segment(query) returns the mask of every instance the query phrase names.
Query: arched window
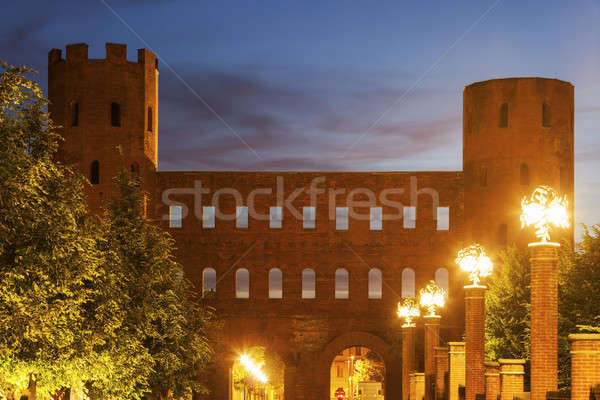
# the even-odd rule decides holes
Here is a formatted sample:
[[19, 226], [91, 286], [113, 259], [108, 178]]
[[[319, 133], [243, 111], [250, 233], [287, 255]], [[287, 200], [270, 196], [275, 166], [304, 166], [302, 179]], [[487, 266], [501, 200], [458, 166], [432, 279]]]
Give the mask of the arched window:
[[487, 168], [486, 166], [482, 166], [480, 172], [480, 186], [483, 187], [487, 187], [487, 183], [488, 179], [487, 174]]
[[316, 294], [315, 285], [316, 278], [315, 273], [313, 269], [307, 268], [302, 271], [302, 298], [312, 299], [316, 298]]
[[530, 178], [528, 165], [526, 163], [522, 163], [520, 166], [520, 184], [526, 186], [530, 184]]
[[112, 102], [111, 105], [111, 126], [118, 127], [122, 126], [121, 125], [121, 117], [120, 106], [117, 102]]
[[338, 268], [335, 273], [335, 299], [349, 299], [349, 275], [347, 270], [343, 268]]
[[130, 167], [131, 173], [134, 174], [139, 175], [139, 164], [137, 162], [133, 162]]
[[74, 126], [78, 126], [79, 118], [79, 103], [77, 102], [73, 102], [72, 105], [72, 117], [71, 126], [76, 127]]
[[249, 286], [249, 271], [244, 268], [239, 268], [236, 273], [236, 298], [246, 298], [246, 299], [250, 297]]
[[500, 108], [499, 121], [499, 127], [503, 128], [508, 127], [508, 114], [509, 110], [508, 107], [508, 103], [503, 103]]
[[211, 268], [205, 268], [202, 273], [202, 293], [203, 297], [213, 297], [216, 293], [216, 273], [215, 269]]
[[368, 299], [382, 299], [382, 275], [381, 270], [377, 269], [378, 268], [374, 268], [369, 270], [368, 277]]
[[148, 107], [147, 116], [147, 130], [151, 132], [152, 132], [153, 128], [153, 120], [152, 107]]
[[415, 273], [413, 269], [409, 268], [405, 268], [402, 273], [402, 288], [401, 295], [404, 299], [404, 297], [415, 297]]
[[445, 268], [440, 268], [435, 271], [435, 281], [438, 286], [446, 290], [447, 292], [449, 289], [449, 274], [447, 269]]
[[282, 272], [279, 268], [274, 268], [269, 271], [269, 298], [273, 298], [280, 299], [283, 297], [282, 278]]
[[100, 176], [100, 170], [99, 161], [96, 160], [91, 163], [90, 168], [90, 183], [96, 185], [94, 184], [99, 184]]
[[542, 107], [542, 126], [545, 127], [550, 127], [551, 125], [551, 111], [549, 103], [543, 102]]

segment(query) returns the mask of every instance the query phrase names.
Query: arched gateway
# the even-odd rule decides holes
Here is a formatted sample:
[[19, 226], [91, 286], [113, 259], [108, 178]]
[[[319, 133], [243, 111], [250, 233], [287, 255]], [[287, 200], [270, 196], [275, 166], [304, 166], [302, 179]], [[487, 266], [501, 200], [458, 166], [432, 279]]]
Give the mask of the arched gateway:
[[[224, 327], [215, 348], [215, 362], [202, 378], [211, 389], [210, 400], [230, 400], [231, 366], [247, 346], [264, 346], [278, 353], [284, 362], [285, 400], [328, 400], [328, 368], [334, 355], [345, 346], [367, 346], [385, 358], [387, 400], [400, 398], [400, 325], [394, 311], [402, 293], [415, 293], [437, 274], [448, 287], [450, 302], [442, 314], [441, 336], [445, 341], [460, 340], [464, 326], [462, 278], [453, 264], [457, 249], [476, 240], [492, 252], [512, 243], [523, 244], [519, 220], [513, 215], [520, 198], [534, 186], [544, 184], [561, 188], [573, 205], [573, 85], [556, 79], [530, 78], [499, 79], [467, 85], [463, 93], [463, 171], [371, 172], [158, 171], [158, 61], [151, 51], [140, 48], [136, 61], [128, 61], [126, 45], [106, 43], [106, 59], [88, 60], [88, 45], [82, 43], [67, 45], [65, 58], [59, 48], [48, 52], [49, 111], [64, 138], [56, 158], [91, 178], [93, 184], [85, 189], [91, 211], [99, 213], [112, 192], [111, 179], [121, 168], [134, 165], [147, 195], [146, 209], [149, 218], [172, 234], [176, 258], [184, 267], [186, 278], [195, 284], [207, 305], [213, 306]], [[101, 169], [98, 180], [89, 166], [96, 161]], [[564, 235], [572, 241], [572, 229]]]

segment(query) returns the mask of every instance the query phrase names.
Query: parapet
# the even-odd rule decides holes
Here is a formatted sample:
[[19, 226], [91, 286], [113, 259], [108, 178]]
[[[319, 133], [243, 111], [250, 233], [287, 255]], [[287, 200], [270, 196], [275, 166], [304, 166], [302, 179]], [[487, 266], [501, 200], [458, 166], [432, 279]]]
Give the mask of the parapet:
[[[127, 46], [124, 44], [110, 43], [105, 43], [105, 50], [106, 58], [93, 60], [96, 61], [104, 61], [116, 64], [122, 64], [133, 61], [127, 61]], [[85, 62], [89, 60], [88, 55], [88, 46], [86, 43], [66, 44], [66, 62]], [[158, 60], [152, 50], [144, 49], [138, 49], [138, 56], [137, 63], [141, 64], [152, 65], [158, 70]], [[50, 49], [48, 56], [48, 65], [62, 61], [62, 49]]]

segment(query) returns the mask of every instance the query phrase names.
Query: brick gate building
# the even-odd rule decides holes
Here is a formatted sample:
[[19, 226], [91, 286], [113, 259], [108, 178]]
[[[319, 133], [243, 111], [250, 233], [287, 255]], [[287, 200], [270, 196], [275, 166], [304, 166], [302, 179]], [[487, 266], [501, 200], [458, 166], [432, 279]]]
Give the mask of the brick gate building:
[[[573, 119], [574, 93], [572, 84], [555, 79], [533, 78], [497, 79], [468, 85], [463, 92], [463, 171], [441, 172], [270, 172], [160, 171], [158, 167], [158, 63], [153, 53], [145, 49], [138, 50], [138, 62], [127, 61], [125, 45], [106, 44], [106, 59], [87, 59], [87, 44], [67, 45], [65, 59], [57, 48], [48, 53], [50, 113], [65, 139], [58, 157], [88, 176], [91, 184], [86, 190], [91, 209], [97, 213], [111, 192], [111, 179], [123, 166], [139, 173], [147, 196], [147, 214], [175, 237], [177, 259], [184, 267], [186, 278], [192, 281], [224, 322], [223, 345], [210, 376], [211, 400], [229, 400], [231, 385], [231, 367], [239, 353], [250, 346], [261, 345], [276, 351], [285, 363], [285, 400], [324, 400], [330, 398], [329, 369], [336, 354], [351, 346], [365, 346], [379, 354], [386, 364], [385, 399], [400, 399], [401, 388], [400, 324], [394, 312], [401, 296], [414, 295], [431, 279], [449, 290], [449, 304], [442, 313], [441, 343], [461, 339], [464, 326], [463, 276], [453, 263], [457, 250], [475, 240], [492, 252], [511, 244], [523, 245], [519, 221], [520, 199], [539, 184], [548, 184], [568, 194], [572, 214], [573, 200]], [[422, 326], [416, 345], [422, 349]]]

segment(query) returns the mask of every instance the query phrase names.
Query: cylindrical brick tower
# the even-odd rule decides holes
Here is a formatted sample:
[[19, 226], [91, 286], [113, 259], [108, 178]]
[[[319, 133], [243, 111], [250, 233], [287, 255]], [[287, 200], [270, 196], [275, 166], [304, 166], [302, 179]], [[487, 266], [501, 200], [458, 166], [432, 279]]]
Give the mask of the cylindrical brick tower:
[[66, 45], [66, 59], [61, 58], [61, 49], [51, 49], [48, 57], [49, 111], [54, 122], [62, 127], [60, 131], [65, 140], [61, 144], [56, 158], [73, 167], [87, 177], [92, 185], [85, 190], [90, 208], [93, 212], [99, 212], [112, 192], [112, 179], [120, 169], [125, 168], [141, 175], [143, 189], [152, 192], [157, 165], [158, 111], [158, 80], [157, 59], [151, 51], [144, 49], [138, 50], [138, 62], [127, 61], [126, 45], [106, 43], [106, 59], [89, 59], [87, 43]]
[[402, 400], [408, 400], [410, 392], [410, 375], [415, 372], [415, 326], [403, 326], [402, 328]]
[[484, 364], [485, 358], [485, 301], [484, 299], [486, 287], [477, 285], [465, 286], [465, 339], [466, 349], [465, 353], [466, 371], [466, 383], [465, 387], [466, 393], [466, 400], [475, 400], [477, 394], [485, 394], [485, 382], [484, 378], [485, 370]]
[[[545, 183], [568, 196], [571, 215], [573, 211], [574, 160], [574, 136], [573, 132], [574, 89], [572, 84], [555, 79], [537, 78], [507, 78], [474, 83], [464, 88], [463, 95], [463, 165], [465, 184], [465, 229], [467, 240], [474, 241], [493, 251], [514, 243], [525, 249], [530, 233], [522, 233], [520, 226], [520, 202], [525, 195], [529, 196], [535, 187]], [[573, 230], [564, 231], [569, 240], [573, 240]]]

